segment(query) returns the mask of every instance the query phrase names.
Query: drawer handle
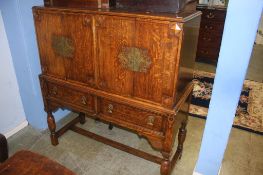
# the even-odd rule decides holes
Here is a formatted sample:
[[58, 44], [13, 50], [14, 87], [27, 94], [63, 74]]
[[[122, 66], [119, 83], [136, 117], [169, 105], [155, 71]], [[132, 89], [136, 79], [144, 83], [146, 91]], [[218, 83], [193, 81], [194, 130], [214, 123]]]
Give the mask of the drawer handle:
[[82, 101], [81, 99], [82, 103], [82, 104], [86, 105], [87, 104], [87, 100], [85, 96], [82, 96]]
[[154, 125], [155, 117], [153, 116], [149, 116], [147, 121], [147, 125], [153, 126]]
[[108, 113], [112, 114], [113, 112], [113, 108], [114, 108], [112, 104], [109, 104], [108, 107]]
[[57, 87], [55, 87], [57, 86], [53, 87], [52, 92], [53, 95], [57, 95]]
[[207, 29], [212, 30], [213, 28], [214, 27], [210, 26], [205, 25], [205, 29]]
[[207, 18], [212, 19], [216, 16], [214, 14], [210, 12], [208, 15], [206, 15]]
[[211, 41], [211, 38], [202, 37], [204, 38], [201, 38], [205, 41]]
[[206, 54], [208, 54], [210, 52], [202, 50], [201, 49], [201, 53]]

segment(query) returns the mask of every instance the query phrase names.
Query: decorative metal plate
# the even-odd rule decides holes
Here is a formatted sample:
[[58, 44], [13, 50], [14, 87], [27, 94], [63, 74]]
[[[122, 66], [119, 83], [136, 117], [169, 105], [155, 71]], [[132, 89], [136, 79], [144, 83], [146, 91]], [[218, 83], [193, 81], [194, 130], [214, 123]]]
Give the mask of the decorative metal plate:
[[63, 57], [73, 57], [74, 55], [74, 53], [75, 49], [74, 44], [71, 38], [63, 36], [57, 35], [52, 35], [52, 47], [55, 53]]
[[151, 59], [148, 54], [148, 50], [146, 49], [139, 48], [135, 47], [123, 47], [120, 52], [118, 56], [120, 62], [122, 66], [123, 67], [132, 71], [139, 72], [147, 72], [152, 62]]

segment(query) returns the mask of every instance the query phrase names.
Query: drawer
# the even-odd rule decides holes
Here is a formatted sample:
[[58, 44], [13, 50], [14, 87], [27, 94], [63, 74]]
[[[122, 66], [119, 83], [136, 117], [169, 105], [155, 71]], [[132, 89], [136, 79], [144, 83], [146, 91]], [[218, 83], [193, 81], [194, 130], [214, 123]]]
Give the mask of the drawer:
[[226, 11], [224, 10], [219, 10], [207, 9], [202, 11], [203, 15], [202, 13], [202, 19], [200, 20], [209, 21], [219, 21], [224, 22], [225, 20], [226, 15]]
[[217, 36], [212, 36], [205, 34], [200, 33], [198, 43], [198, 48], [201, 47], [212, 47], [218, 49], [220, 48], [221, 44], [221, 42], [222, 38]]
[[94, 112], [95, 107], [95, 103], [94, 96], [91, 95], [87, 93], [80, 92], [77, 90], [69, 88], [54, 84], [55, 83], [47, 83], [48, 90], [47, 90], [49, 98], [50, 97], [51, 97], [55, 98], [60, 101], [72, 104], [86, 109], [92, 112]]
[[221, 35], [223, 34], [224, 24], [223, 22], [214, 22], [202, 21], [200, 25], [200, 32], [206, 33], [210, 33], [212, 35]]
[[121, 121], [128, 122], [135, 125], [150, 129], [152, 130], [161, 132], [163, 127], [163, 120], [162, 116], [149, 112], [129, 106], [117, 103], [107, 100], [101, 100], [100, 106], [102, 115], [102, 119], [104, 114], [108, 117], [119, 120], [121, 123]]
[[197, 57], [207, 58], [214, 59], [218, 59], [219, 53], [219, 49], [210, 47], [205, 47], [201, 48], [198, 48], [197, 55]]

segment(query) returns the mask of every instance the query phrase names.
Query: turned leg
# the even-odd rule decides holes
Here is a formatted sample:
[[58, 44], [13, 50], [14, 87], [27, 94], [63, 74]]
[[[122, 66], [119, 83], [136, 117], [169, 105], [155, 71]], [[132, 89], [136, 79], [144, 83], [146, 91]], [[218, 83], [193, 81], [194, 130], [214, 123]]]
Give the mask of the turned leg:
[[86, 122], [85, 118], [85, 114], [83, 113], [79, 113], [79, 120], [80, 124], [84, 124]]
[[180, 160], [182, 156], [183, 146], [186, 136], [187, 132], [186, 125], [187, 127], [187, 121], [183, 121], [181, 124], [181, 126], [179, 130], [178, 137], [178, 141], [177, 152], [181, 153], [180, 154], [179, 158]]
[[161, 175], [170, 175], [171, 173], [171, 167], [170, 154], [168, 153], [162, 153], [164, 159], [161, 164], [161, 170], [160, 168]]
[[56, 125], [55, 121], [54, 116], [53, 116], [51, 111], [48, 111], [47, 114], [48, 114], [47, 117], [48, 126], [50, 131], [50, 136], [52, 145], [58, 145], [58, 138], [56, 134]]

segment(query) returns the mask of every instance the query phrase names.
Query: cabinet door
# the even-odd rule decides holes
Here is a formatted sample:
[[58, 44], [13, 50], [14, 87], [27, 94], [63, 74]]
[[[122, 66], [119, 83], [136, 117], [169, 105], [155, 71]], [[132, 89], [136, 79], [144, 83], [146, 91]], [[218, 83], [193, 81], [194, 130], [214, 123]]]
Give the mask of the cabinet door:
[[131, 18], [104, 16], [97, 16], [96, 21], [97, 25], [96, 29], [97, 43], [97, 55], [99, 62], [98, 66], [99, 84], [100, 88], [113, 93], [132, 97], [141, 100], [160, 104], [171, 107], [173, 105], [175, 88], [175, 73], [177, 70], [179, 62], [178, 56], [181, 34], [176, 32], [176, 24], [165, 21], [156, 21]]
[[129, 70], [122, 66], [119, 59], [119, 54], [122, 48], [128, 47], [133, 45], [134, 38], [134, 34], [135, 20], [132, 18], [119, 17], [115, 17], [103, 15], [97, 15], [96, 18], [96, 25], [97, 47], [98, 73], [98, 84], [100, 89], [117, 94], [125, 96], [131, 96], [133, 88], [133, 72]]
[[91, 16], [83, 14], [51, 12], [49, 11], [34, 11], [36, 30], [43, 74], [49, 75], [64, 79], [81, 82], [85, 83], [94, 84], [94, 76], [93, 53], [92, 20]]
[[136, 22], [136, 38], [135, 43], [136, 47], [146, 49], [150, 58], [150, 65], [145, 72], [134, 72], [134, 96], [140, 98], [156, 102], [161, 103], [165, 106], [172, 106], [175, 88], [175, 73], [177, 69], [179, 59], [177, 59], [179, 51], [180, 31], [176, 31], [179, 26], [176, 27], [177, 23], [172, 23], [165, 21], [145, 21], [139, 18]]

